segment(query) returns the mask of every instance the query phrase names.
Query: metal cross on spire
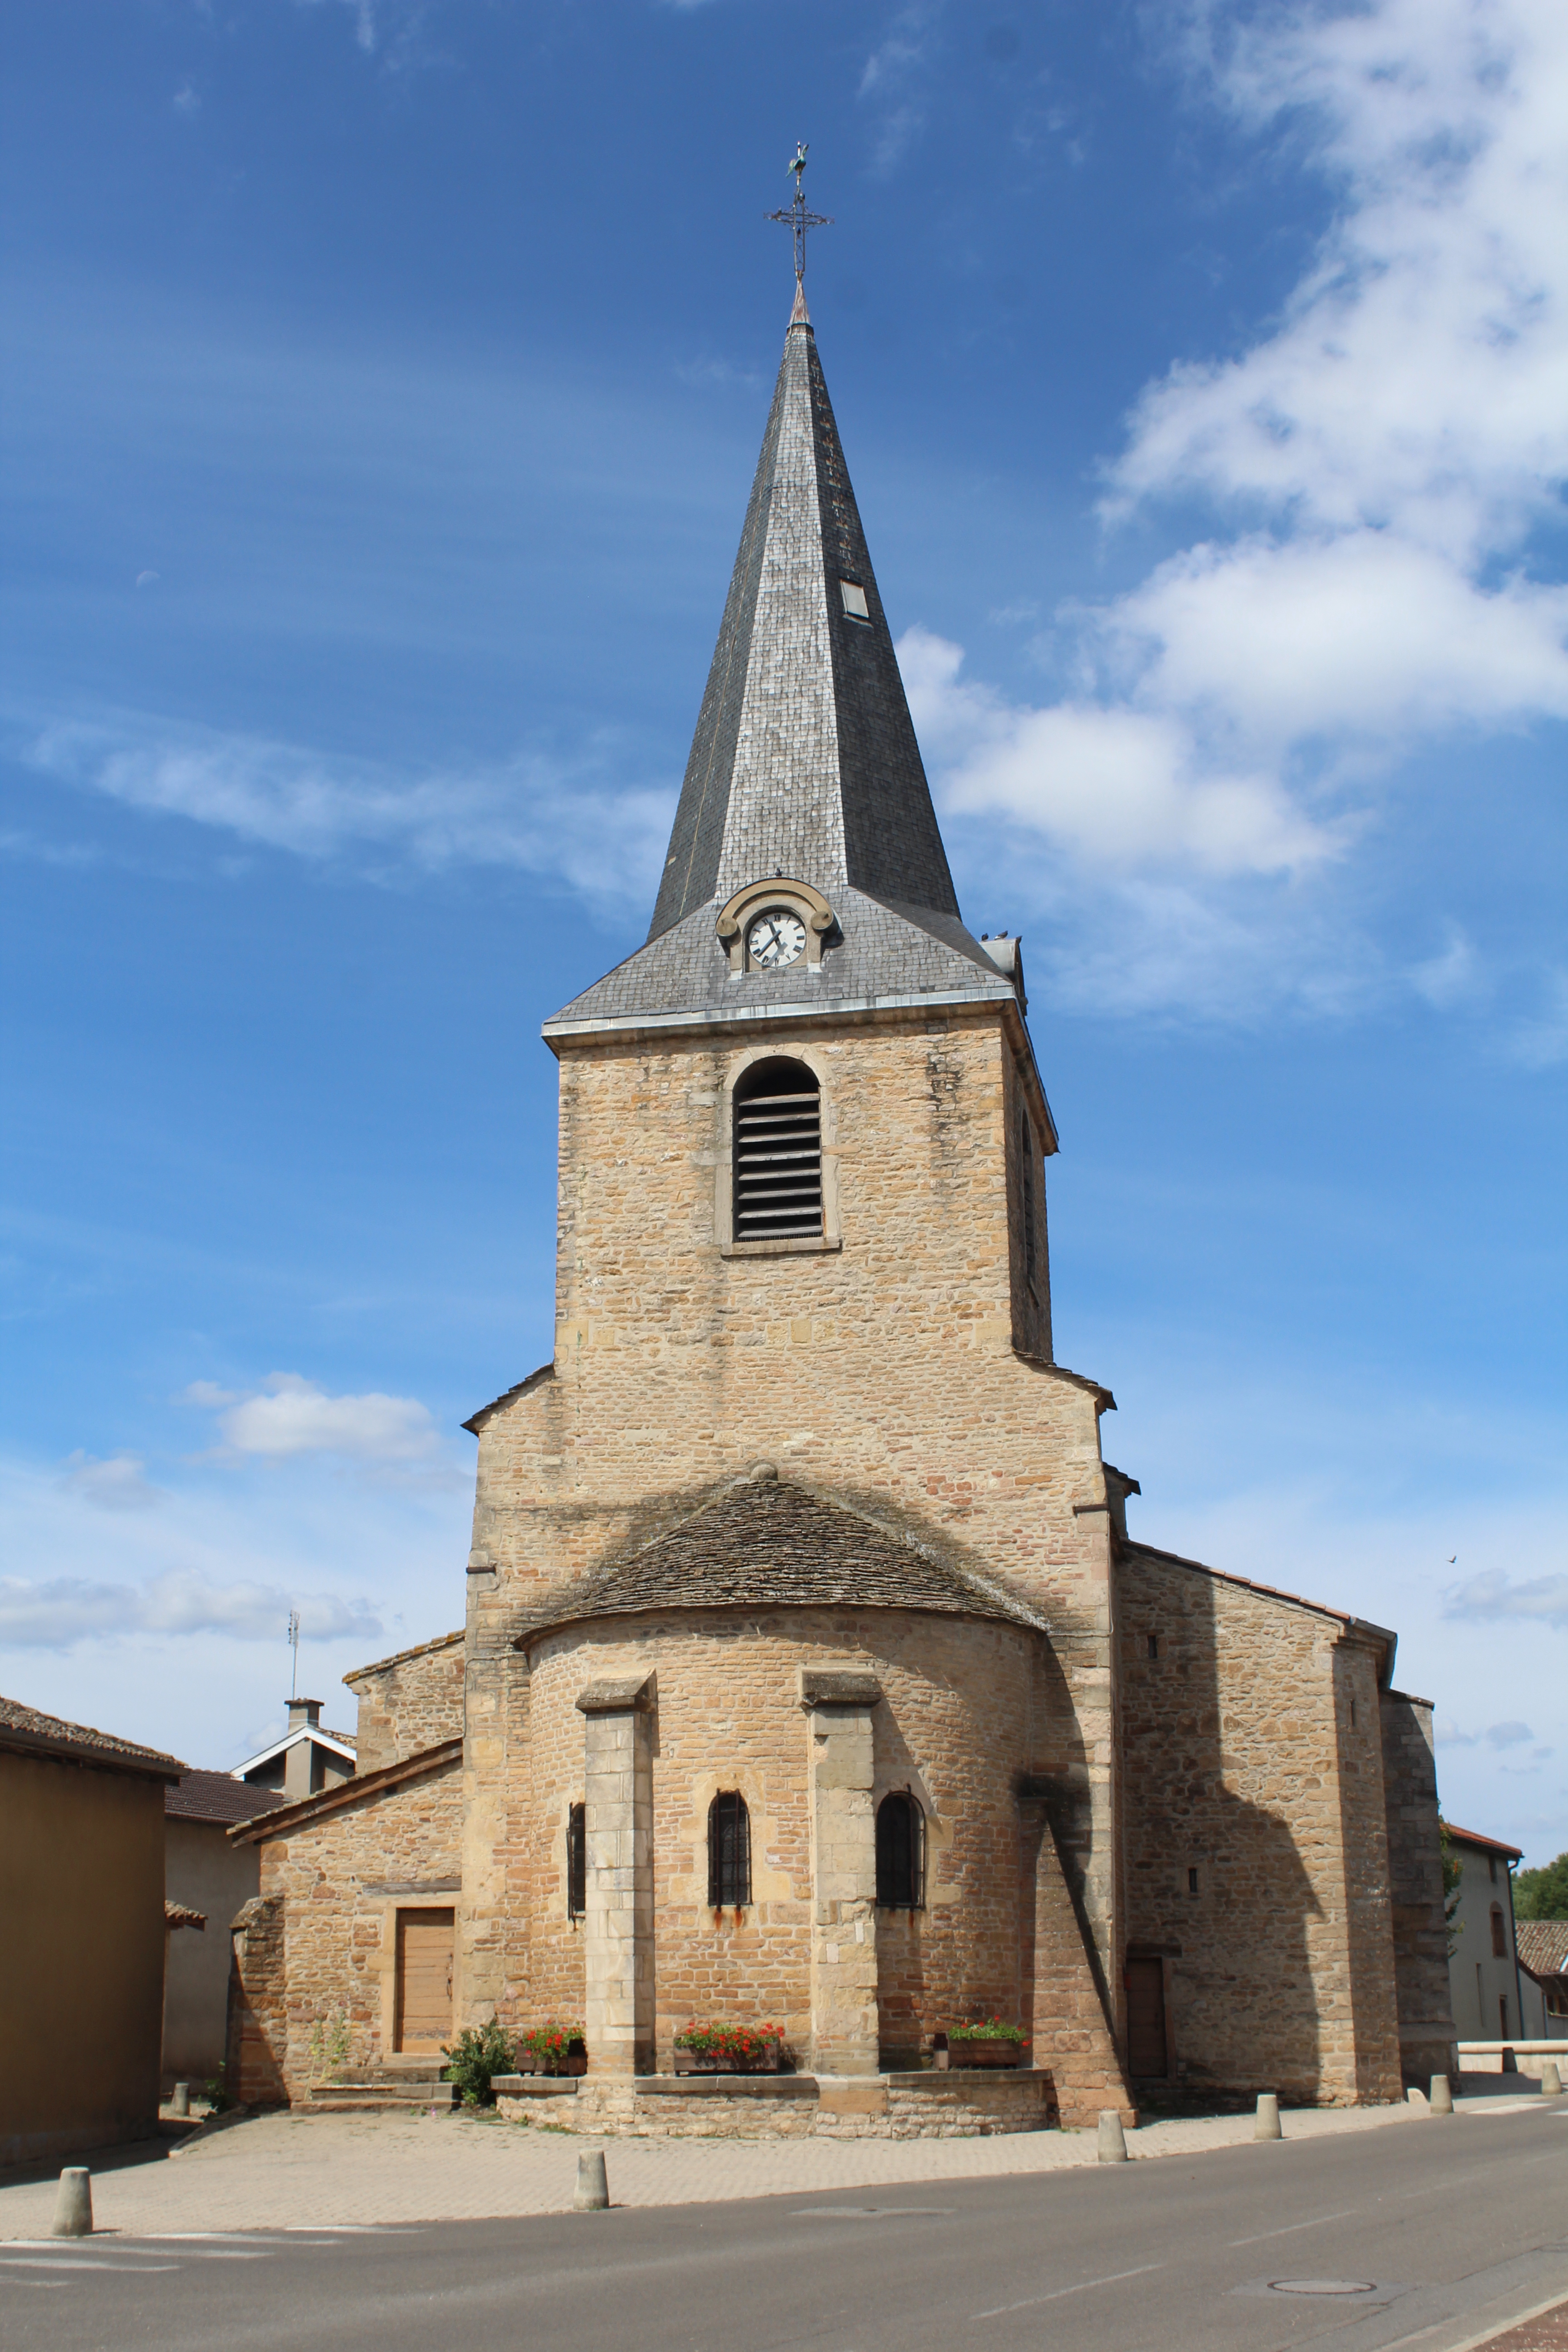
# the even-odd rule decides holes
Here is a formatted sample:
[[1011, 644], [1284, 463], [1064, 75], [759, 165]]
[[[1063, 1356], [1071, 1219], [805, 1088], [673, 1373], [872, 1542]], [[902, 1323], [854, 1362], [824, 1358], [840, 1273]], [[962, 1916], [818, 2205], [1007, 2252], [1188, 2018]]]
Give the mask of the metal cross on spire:
[[788, 167], [795, 179], [795, 192], [791, 208], [775, 211], [766, 216], [769, 220], [792, 226], [797, 285], [803, 285], [805, 262], [806, 237], [809, 230], [832, 224], [832, 217], [815, 214], [806, 208], [803, 183], [807, 156], [807, 142], [797, 142], [797, 150]]

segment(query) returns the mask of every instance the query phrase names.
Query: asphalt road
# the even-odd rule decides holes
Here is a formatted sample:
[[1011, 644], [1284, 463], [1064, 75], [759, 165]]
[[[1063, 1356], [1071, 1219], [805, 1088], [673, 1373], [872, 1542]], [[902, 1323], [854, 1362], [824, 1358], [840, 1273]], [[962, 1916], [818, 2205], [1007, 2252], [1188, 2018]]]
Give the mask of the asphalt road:
[[[1077, 2352], [1263, 2352], [1304, 2344], [1448, 2352], [1568, 2292], [1568, 2102], [1536, 2102], [1528, 2113], [1436, 2119], [1405, 2128], [1026, 2178], [914, 2185], [838, 2199], [799, 2197], [400, 2229], [131, 2238], [0, 2247], [0, 2340], [6, 2352], [208, 2352], [259, 2346], [346, 2352], [771, 2352], [788, 2346], [847, 2352], [1000, 2352], [1069, 2346]], [[1342, 2282], [1353, 2293], [1286, 2293], [1279, 2282]]]

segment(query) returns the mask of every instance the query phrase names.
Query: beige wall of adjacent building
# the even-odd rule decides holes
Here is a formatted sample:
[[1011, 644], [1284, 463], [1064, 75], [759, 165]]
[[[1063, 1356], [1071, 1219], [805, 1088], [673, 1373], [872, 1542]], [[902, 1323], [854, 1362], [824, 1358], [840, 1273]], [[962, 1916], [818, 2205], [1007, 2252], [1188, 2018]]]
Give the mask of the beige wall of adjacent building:
[[149, 2134], [156, 2129], [164, 1956], [164, 1778], [0, 1751], [0, 2163], [43, 2159]]

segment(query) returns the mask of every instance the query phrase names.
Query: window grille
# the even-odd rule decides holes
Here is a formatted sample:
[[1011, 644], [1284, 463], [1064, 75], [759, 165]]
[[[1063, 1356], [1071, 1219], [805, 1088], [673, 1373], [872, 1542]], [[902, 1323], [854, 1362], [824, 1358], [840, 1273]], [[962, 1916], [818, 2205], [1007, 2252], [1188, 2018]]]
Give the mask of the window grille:
[[721, 1791], [713, 1798], [709, 1813], [709, 1906], [713, 1908], [747, 1906], [751, 1901], [751, 1858], [749, 1812], [744, 1799], [738, 1791]]
[[1021, 1113], [1019, 1123], [1019, 1162], [1022, 1212], [1023, 1245], [1026, 1275], [1032, 1287], [1036, 1280], [1036, 1203], [1031, 1126], [1026, 1113]]
[[820, 1100], [819, 1084], [809, 1067], [793, 1061], [771, 1060], [748, 1069], [735, 1089], [733, 1155], [733, 1237], [735, 1241], [818, 1238], [823, 1233]]
[[924, 1904], [924, 1815], [917, 1800], [908, 1791], [892, 1791], [881, 1801], [876, 1815], [876, 1879], [878, 1906], [891, 1908], [922, 1908]]
[[567, 1913], [570, 1919], [585, 1916], [586, 1864], [585, 1833], [585, 1807], [582, 1802], [570, 1806], [567, 1832]]

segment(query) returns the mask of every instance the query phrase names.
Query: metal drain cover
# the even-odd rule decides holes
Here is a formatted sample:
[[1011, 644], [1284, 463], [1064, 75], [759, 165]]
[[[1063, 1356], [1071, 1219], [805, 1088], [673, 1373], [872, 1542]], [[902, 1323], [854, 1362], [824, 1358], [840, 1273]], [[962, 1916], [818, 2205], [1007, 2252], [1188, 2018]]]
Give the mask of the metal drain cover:
[[1352, 2280], [1319, 2278], [1315, 2279], [1282, 2279], [1268, 2282], [1271, 2291], [1285, 2294], [1306, 2295], [1358, 2295], [1372, 2294], [1377, 2291], [1375, 2283]]

